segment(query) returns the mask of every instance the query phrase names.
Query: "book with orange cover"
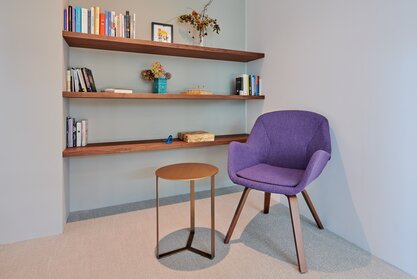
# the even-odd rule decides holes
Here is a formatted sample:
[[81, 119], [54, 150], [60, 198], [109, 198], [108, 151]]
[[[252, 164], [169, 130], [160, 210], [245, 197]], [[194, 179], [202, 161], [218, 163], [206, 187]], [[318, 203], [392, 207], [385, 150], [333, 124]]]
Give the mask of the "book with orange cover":
[[105, 35], [105, 15], [104, 13], [100, 13], [100, 22], [99, 31], [99, 35]]

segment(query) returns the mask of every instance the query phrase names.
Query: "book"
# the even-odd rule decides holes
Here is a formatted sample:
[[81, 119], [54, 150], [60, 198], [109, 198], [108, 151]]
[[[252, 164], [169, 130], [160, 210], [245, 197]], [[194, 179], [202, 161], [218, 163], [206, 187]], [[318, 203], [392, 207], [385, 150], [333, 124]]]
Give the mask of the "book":
[[104, 13], [100, 13], [99, 18], [100, 22], [99, 20], [99, 35], [105, 35], [105, 15]]
[[72, 30], [70, 31], [75, 32], [76, 30], [76, 18], [75, 13], [76, 15], [75, 8], [76, 7], [72, 7]]
[[260, 76], [259, 79], [259, 91], [258, 95], [261, 96], [263, 96], [264, 95], [262, 87], [262, 80]]
[[111, 88], [107, 88], [103, 90], [102, 91], [102, 92], [117, 93], [133, 93], [133, 90], [127, 89]]
[[236, 78], [235, 87], [235, 93], [239, 95], [243, 95], [243, 79], [242, 77], [238, 77]]
[[88, 143], [88, 131], [87, 120], [81, 120], [81, 146], [86, 146]]
[[81, 86], [80, 89], [81, 89], [80, 92], [87, 92], [87, 88], [85, 83], [83, 75], [81, 71], [81, 69], [77, 69], [78, 79], [79, 77], [80, 85]]
[[94, 29], [95, 21], [94, 17], [95, 11], [93, 6], [92, 8], [91, 6], [89, 15], [90, 17], [90, 24], [89, 33], [91, 34], [95, 34]]
[[68, 27], [67, 25], [68, 30], [66, 30], [71, 32], [72, 30], [72, 6], [69, 5], [67, 9], [68, 23]]
[[79, 92], [80, 88], [79, 90], [79, 84], [78, 75], [75, 68], [71, 68], [72, 76], [74, 82], [74, 86], [73, 88], [74, 92]]
[[76, 124], [76, 147], [81, 147], [82, 139], [81, 133], [82, 127], [81, 121], [77, 121]]
[[125, 16], [126, 20], [125, 33], [126, 35], [125, 36], [126, 38], [130, 38], [130, 18], [129, 11], [126, 11], [126, 15]]
[[94, 6], [94, 34], [99, 35], [100, 33], [99, 34], [100, 22], [100, 8], [96, 6], [95, 8]]
[[81, 32], [84, 33], [88, 33], [88, 9], [84, 8], [81, 8]]
[[76, 20], [75, 27], [75, 32], [81, 32], [81, 7], [77, 6], [75, 8], [75, 22]]
[[204, 131], [195, 131], [191, 132], [181, 132], [177, 135], [179, 139], [188, 143], [197, 142], [203, 142], [214, 141], [215, 139], [215, 135], [211, 133]]
[[73, 135], [74, 119], [70, 117], [67, 117], [66, 120], [66, 128], [67, 138], [67, 142], [66, 146], [69, 147], [73, 147]]
[[97, 92], [96, 86], [95, 83], [92, 72], [90, 69], [86, 68], [86, 70], [89, 81], [91, 89], [91, 92]]
[[131, 34], [134, 36], [130, 36], [134, 39], [136, 38], [136, 14], [133, 14], [133, 15], [131, 23]]
[[115, 13], [113, 10], [111, 13], [111, 36], [113, 36], [114, 38], [115, 34]]
[[66, 77], [66, 91], [69, 92], [71, 91], [71, 71], [69, 70], [67, 70]]
[[104, 35], [108, 36], [108, 11], [104, 11]]
[[89, 81], [89, 79], [87, 73], [86, 68], [81, 68], [81, 70], [86, 87], [87, 91], [88, 92], [92, 92], [91, 85]]
[[91, 34], [91, 10], [89, 9], [87, 9], [87, 33], [90, 34]]
[[67, 12], [67, 8], [65, 8], [64, 11], [64, 15], [63, 19], [64, 17], [63, 28], [64, 31], [68, 31], [67, 28], [68, 22], [67, 24], [68, 17]]

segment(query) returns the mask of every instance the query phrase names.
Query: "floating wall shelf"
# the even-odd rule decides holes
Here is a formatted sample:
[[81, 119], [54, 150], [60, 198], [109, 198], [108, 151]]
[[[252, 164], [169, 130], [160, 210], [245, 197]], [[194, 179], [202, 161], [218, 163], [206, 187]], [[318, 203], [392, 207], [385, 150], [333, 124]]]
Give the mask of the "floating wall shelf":
[[265, 96], [252, 96], [230, 95], [197, 95], [175, 94], [164, 94], [142, 93], [132, 93], [128, 94], [122, 93], [93, 92], [63, 92], [63, 97], [68, 98], [75, 98], [98, 99], [169, 99], [202, 100], [260, 100], [265, 98]]
[[176, 139], [175, 138], [171, 144], [166, 144], [162, 139], [134, 141], [116, 142], [112, 142], [89, 144], [85, 147], [67, 148], [63, 151], [63, 157], [85, 156], [89, 156], [109, 154], [116, 154], [123, 153], [138, 152], [173, 149], [188, 148], [222, 145], [228, 144], [233, 141], [246, 142], [248, 135], [246, 134], [235, 134], [233, 135], [223, 135], [215, 137], [215, 141], [207, 142], [189, 143]]
[[228, 49], [205, 47], [181, 44], [156, 42], [147, 40], [124, 38], [96, 35], [79, 33], [75, 32], [69, 32], [63, 31], [63, 37], [70, 47], [74, 47], [94, 49], [140, 53], [173, 56], [219, 60], [241, 62], [248, 62], [259, 59], [264, 58], [265, 54], [261, 53]]

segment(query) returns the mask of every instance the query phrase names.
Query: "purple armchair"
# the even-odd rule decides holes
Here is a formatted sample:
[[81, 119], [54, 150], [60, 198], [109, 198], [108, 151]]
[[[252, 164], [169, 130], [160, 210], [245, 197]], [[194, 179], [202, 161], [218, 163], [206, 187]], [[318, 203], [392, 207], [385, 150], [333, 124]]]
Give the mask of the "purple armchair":
[[302, 273], [307, 272], [297, 198], [296, 195], [301, 192], [319, 228], [323, 230], [323, 226], [307, 193], [305, 187], [320, 175], [331, 156], [331, 146], [328, 122], [326, 118], [316, 113], [305, 111], [278, 111], [261, 115], [257, 120], [246, 143], [232, 142], [229, 146], [228, 171], [230, 177], [233, 182], [245, 187], [241, 198], [224, 241], [227, 245], [231, 237], [250, 190], [253, 189], [265, 192], [264, 207], [264, 214], [269, 213], [269, 208], [271, 193], [286, 195], [288, 199], [296, 249], [299, 271]]

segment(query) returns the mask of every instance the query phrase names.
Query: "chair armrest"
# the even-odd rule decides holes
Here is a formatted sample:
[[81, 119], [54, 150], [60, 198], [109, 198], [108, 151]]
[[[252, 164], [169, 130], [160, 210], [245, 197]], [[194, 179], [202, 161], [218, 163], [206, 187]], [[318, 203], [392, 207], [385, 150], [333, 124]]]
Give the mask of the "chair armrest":
[[228, 172], [230, 177], [234, 177], [238, 171], [251, 166], [255, 165], [259, 163], [259, 158], [258, 149], [254, 146], [246, 143], [234, 142], [230, 142], [228, 149]]
[[323, 150], [318, 150], [313, 153], [313, 154], [310, 159], [306, 169], [302, 178], [300, 182], [297, 186], [297, 187], [300, 193], [308, 184], [309, 184], [313, 181], [320, 175], [327, 163], [330, 159], [331, 155], [327, 152]]

